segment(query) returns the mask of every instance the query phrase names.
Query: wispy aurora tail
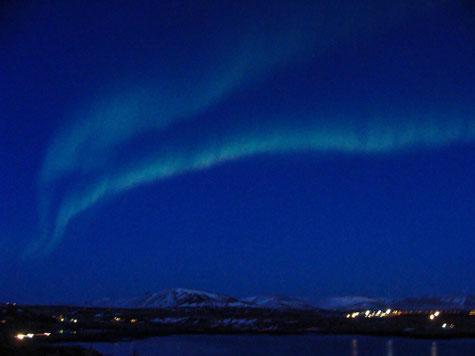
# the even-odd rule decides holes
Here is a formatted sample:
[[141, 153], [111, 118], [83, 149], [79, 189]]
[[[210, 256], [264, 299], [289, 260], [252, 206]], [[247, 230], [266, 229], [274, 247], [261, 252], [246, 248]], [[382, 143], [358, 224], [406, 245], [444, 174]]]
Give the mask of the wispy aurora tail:
[[[417, 146], [434, 147], [455, 142], [473, 141], [475, 136], [474, 120], [447, 109], [430, 111], [416, 110], [407, 114], [386, 113], [365, 117], [347, 111], [338, 117], [318, 110], [297, 114], [289, 110], [275, 118], [271, 112], [266, 116], [221, 118], [229, 121], [225, 128], [214, 127], [203, 132], [205, 126], [196, 122], [197, 117], [232, 95], [238, 89], [261, 80], [306, 53], [320, 54], [346, 40], [352, 34], [359, 31], [361, 36], [370, 36], [372, 29], [387, 26], [419, 9], [426, 10], [421, 1], [401, 2], [400, 9], [395, 6], [378, 5], [370, 11], [364, 6], [353, 6], [349, 0], [347, 5], [355, 9], [342, 14], [337, 5], [312, 9], [300, 16], [284, 16], [288, 21], [268, 30], [264, 24], [243, 31], [244, 35], [233, 38], [229, 46], [225, 45], [205, 62], [198, 61], [195, 67], [184, 72], [150, 70], [150, 77], [143, 83], [121, 83], [121, 89], [109, 93], [91, 107], [78, 113], [74, 123], [60, 131], [50, 145], [38, 179], [40, 207], [40, 235], [34, 240], [29, 252], [50, 251], [62, 238], [71, 219], [98, 202], [127, 191], [142, 184], [257, 154], [268, 154], [292, 151], [329, 151], [382, 153]], [[128, 144], [144, 135], [153, 139], [154, 143], [131, 157], [122, 155]], [[364, 123], [356, 127], [352, 122], [356, 120]], [[335, 19], [334, 24], [326, 19]]]
[[146, 183], [156, 181], [191, 171], [203, 169], [222, 163], [258, 154], [282, 153], [292, 151], [335, 151], [359, 153], [386, 153], [412, 147], [435, 147], [455, 142], [471, 141], [475, 139], [475, 122], [465, 119], [449, 118], [445, 119], [412, 120], [402, 119], [389, 121], [393, 123], [382, 125], [376, 120], [369, 120], [368, 129], [364, 131], [352, 129], [348, 122], [339, 120], [334, 124], [326, 120], [309, 120], [310, 124], [301, 125], [289, 123], [283, 125], [281, 120], [276, 120], [277, 124], [246, 131], [245, 127], [237, 127], [224, 133], [219, 131], [201, 136], [198, 132], [194, 139], [177, 135], [169, 142], [157, 145], [157, 149], [150, 152], [141, 154], [141, 159], [136, 158], [131, 162], [126, 162], [127, 169], [117, 168], [97, 177], [84, 187], [76, 190], [64, 197], [57, 213], [52, 236], [46, 247], [47, 251], [55, 246], [64, 234], [68, 224], [74, 217], [97, 202], [114, 196]]

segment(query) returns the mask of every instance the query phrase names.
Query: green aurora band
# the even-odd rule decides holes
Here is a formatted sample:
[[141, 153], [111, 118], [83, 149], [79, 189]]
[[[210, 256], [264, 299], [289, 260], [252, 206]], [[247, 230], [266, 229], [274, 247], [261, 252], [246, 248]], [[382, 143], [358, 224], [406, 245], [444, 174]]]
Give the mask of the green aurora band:
[[[321, 54], [338, 46], [359, 29], [360, 37], [369, 37], [373, 29], [390, 26], [420, 10], [427, 11], [423, 2], [405, 2], [395, 17], [394, 7], [376, 10], [386, 15], [374, 20], [367, 8], [362, 6], [340, 18], [346, 26], [291, 16], [278, 36], [259, 27], [252, 28], [232, 48], [226, 47], [215, 55], [213, 63], [204, 63], [185, 74], [187, 79], [175, 84], [176, 74], [154, 73], [146, 83], [123, 84], [126, 90], [108, 94], [87, 110], [76, 113], [74, 123], [60, 130], [49, 147], [38, 179], [40, 219], [40, 231], [28, 250], [27, 255], [40, 252], [47, 253], [61, 241], [71, 220], [93, 205], [144, 184], [255, 155], [281, 153], [296, 151], [323, 151], [357, 153], [388, 153], [410, 148], [432, 148], [454, 143], [472, 142], [475, 138], [475, 122], [466, 114], [455, 110], [438, 108], [432, 112], [417, 110], [407, 113], [375, 112], [366, 117], [349, 112], [334, 117], [322, 112], [289, 113], [272, 118], [262, 117], [230, 118], [226, 129], [213, 128], [203, 132], [198, 129], [193, 137], [172, 129], [177, 125], [193, 126], [197, 117], [230, 96], [238, 89], [251, 83], [255, 84], [309, 52]], [[115, 164], [119, 150], [146, 134], [155, 137], [157, 142], [152, 148], [127, 160], [126, 164]], [[58, 205], [53, 208], [55, 184], [73, 175], [81, 177], [79, 184], [74, 181], [64, 193], [59, 194]], [[352, 124], [356, 118], [364, 123], [360, 126]], [[322, 20], [329, 14], [319, 14]], [[163, 133], [170, 133], [164, 140]]]

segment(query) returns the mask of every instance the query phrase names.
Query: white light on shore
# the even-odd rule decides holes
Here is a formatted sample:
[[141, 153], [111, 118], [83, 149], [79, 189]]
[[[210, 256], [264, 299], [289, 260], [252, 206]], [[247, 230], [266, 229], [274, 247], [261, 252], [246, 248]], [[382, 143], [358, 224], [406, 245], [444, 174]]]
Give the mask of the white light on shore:
[[19, 340], [24, 340], [24, 338], [30, 338], [30, 339], [34, 337], [34, 334], [30, 333], [26, 334], [21, 334], [21, 333], [14, 336]]

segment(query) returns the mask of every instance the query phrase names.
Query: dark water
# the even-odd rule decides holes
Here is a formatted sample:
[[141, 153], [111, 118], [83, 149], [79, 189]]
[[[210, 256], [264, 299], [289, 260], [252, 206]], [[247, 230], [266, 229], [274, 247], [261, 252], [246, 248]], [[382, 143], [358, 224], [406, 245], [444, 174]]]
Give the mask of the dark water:
[[228, 355], [242, 355], [246, 356], [265, 355], [347, 355], [351, 356], [380, 355], [389, 356], [412, 355], [443, 356], [447, 355], [466, 356], [475, 356], [475, 339], [437, 340], [427, 340], [383, 337], [355, 336], [305, 335], [279, 336], [251, 335], [234, 335], [230, 336], [218, 335], [175, 335], [177, 336], [159, 337], [129, 342], [111, 343], [99, 343], [83, 345], [92, 347], [104, 354], [117, 356], [132, 355], [135, 351], [137, 355], [160, 355], [164, 356], [177, 355], [187, 356]]

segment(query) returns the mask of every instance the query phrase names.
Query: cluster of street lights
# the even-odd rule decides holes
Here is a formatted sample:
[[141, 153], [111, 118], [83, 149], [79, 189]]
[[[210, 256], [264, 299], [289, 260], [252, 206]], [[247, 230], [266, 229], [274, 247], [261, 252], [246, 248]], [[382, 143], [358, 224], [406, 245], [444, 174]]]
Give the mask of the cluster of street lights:
[[40, 333], [36, 334], [30, 333], [24, 334], [20, 333], [16, 335], [15, 334], [16, 339], [20, 340], [24, 340], [25, 338], [30, 339], [31, 339], [36, 336], [40, 336], [44, 337], [45, 336], [47, 337], [51, 335], [51, 333], [47, 332], [43, 332], [45, 333]]
[[400, 312], [396, 310], [392, 311], [391, 309], [387, 309], [386, 311], [379, 310], [375, 311], [367, 310], [364, 312], [356, 312], [350, 313], [346, 315], [346, 318], [350, 318], [354, 319], [358, 317], [363, 316], [366, 318], [370, 318], [377, 317], [381, 318], [398, 315], [402, 314]]
[[439, 311], [435, 311], [435, 312], [430, 314], [429, 317], [430, 320], [434, 320], [436, 318], [440, 315], [440, 312]]

